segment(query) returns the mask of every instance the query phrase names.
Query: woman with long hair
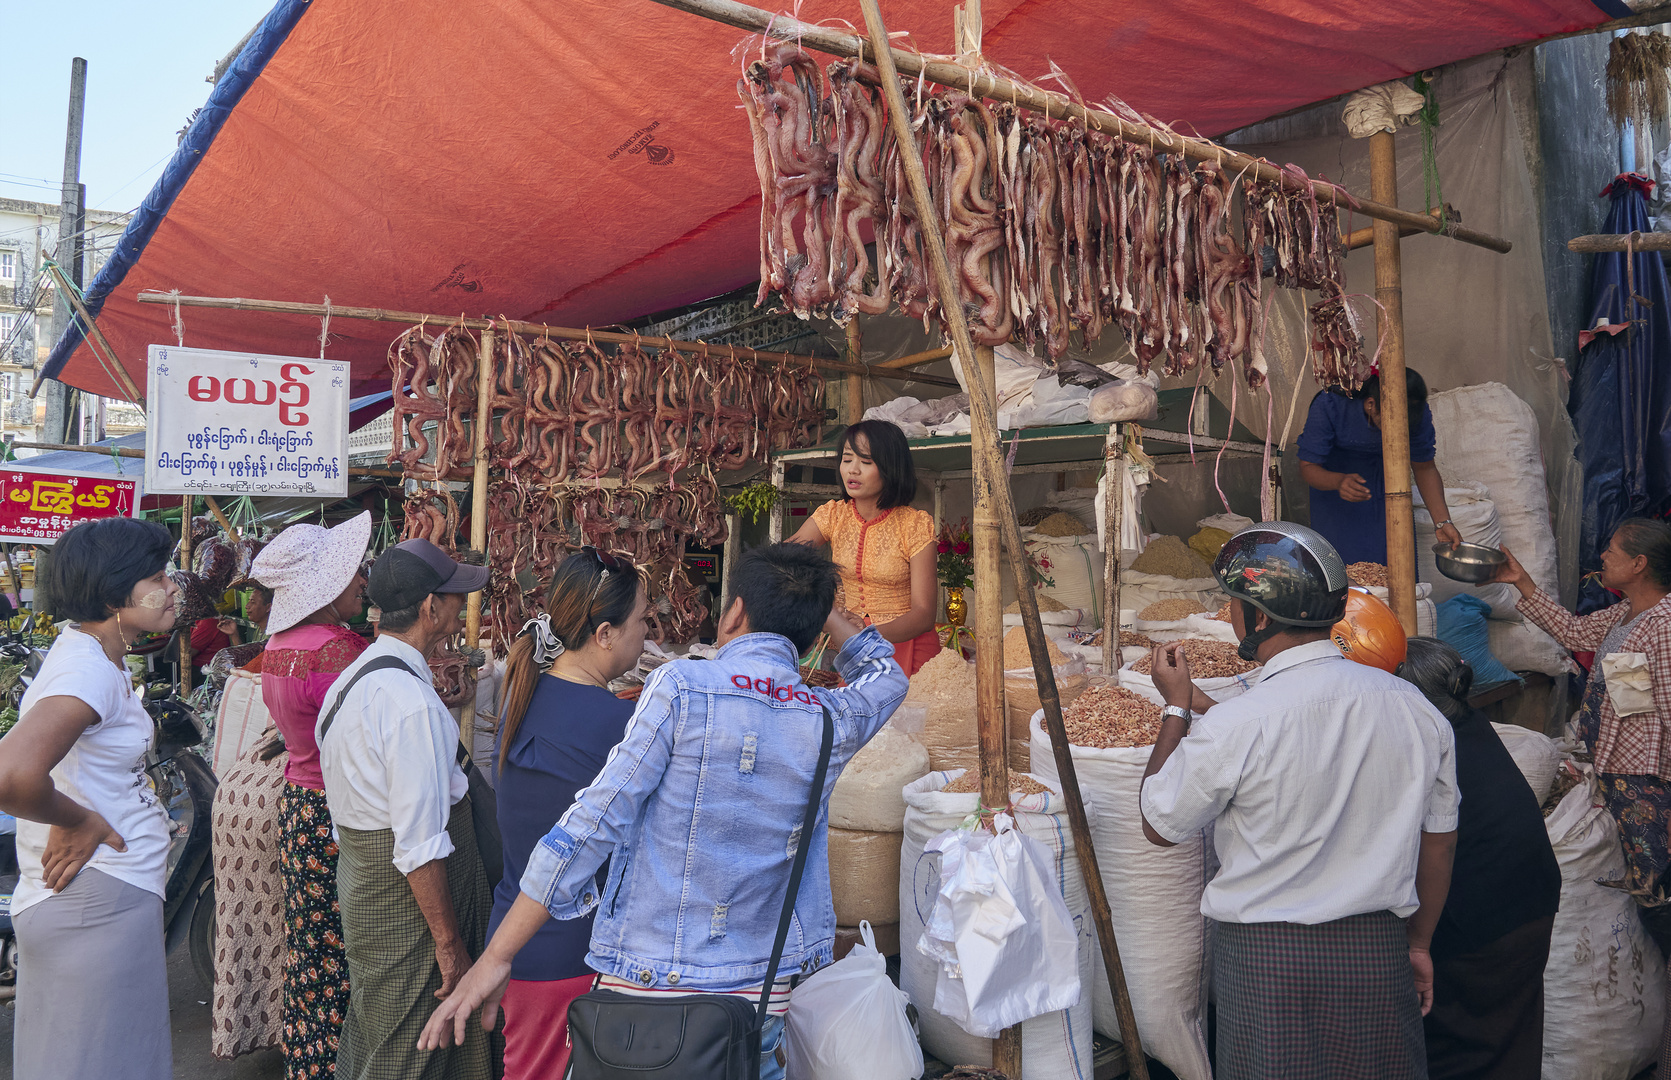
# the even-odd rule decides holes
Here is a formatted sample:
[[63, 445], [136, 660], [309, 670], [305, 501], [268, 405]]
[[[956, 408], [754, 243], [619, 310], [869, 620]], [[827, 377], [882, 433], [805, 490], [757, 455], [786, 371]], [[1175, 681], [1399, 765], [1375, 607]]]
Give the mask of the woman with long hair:
[[19, 949], [13, 1075], [18, 1080], [119, 1076], [136, 1080], [162, 1080], [173, 1074], [162, 910], [171, 821], [144, 769], [155, 731], [123, 660], [136, 637], [173, 627], [175, 587], [165, 573], [173, 542], [167, 530], [153, 523], [118, 517], [85, 522], [68, 530], [55, 544], [49, 572], [56, 613], [70, 619], [22, 700], [18, 723], [0, 742], [0, 810], [16, 816], [20, 877], [10, 907]]
[[[607, 690], [608, 683], [634, 667], [642, 654], [646, 630], [647, 600], [640, 573], [630, 562], [588, 547], [564, 560], [554, 576], [544, 615], [528, 622], [510, 650], [501, 701], [497, 756], [498, 821], [503, 841], [504, 874], [495, 892], [489, 940], [515, 901], [530, 854], [582, 790], [596, 777], [611, 749], [620, 741], [635, 706]], [[570, 1001], [591, 989], [595, 974], [586, 965], [593, 919], [590, 914], [573, 920], [549, 920], [516, 955], [503, 1001], [506, 1080], [528, 1080], [562, 1076], [568, 1061], [567, 1012]], [[601, 889], [607, 866], [597, 878]]]
[[338, 677], [367, 647], [367, 642], [346, 624], [361, 611], [366, 580], [361, 570], [373, 527], [368, 511], [330, 529], [308, 523], [289, 526], [261, 551], [252, 565], [251, 576], [273, 592], [266, 628], [271, 635], [262, 656], [262, 698], [288, 750], [282, 790], [275, 807], [280, 848], [285, 954], [283, 965], [282, 1038], [287, 1080], [334, 1076], [340, 1032], [350, 993], [336, 883], [338, 849], [327, 804], [315, 732], [321, 706]]
[[840, 437], [841, 454], [840, 473], [846, 498], [823, 503], [790, 540], [811, 546], [830, 545], [832, 559], [840, 570], [842, 586], [836, 604], [851, 613], [855, 621], [877, 625], [883, 637], [894, 645], [896, 659], [909, 677], [943, 648], [934, 624], [938, 588], [936, 535], [932, 514], [910, 507], [918, 484], [906, 437], [896, 425], [882, 420], [868, 420], [849, 426]]

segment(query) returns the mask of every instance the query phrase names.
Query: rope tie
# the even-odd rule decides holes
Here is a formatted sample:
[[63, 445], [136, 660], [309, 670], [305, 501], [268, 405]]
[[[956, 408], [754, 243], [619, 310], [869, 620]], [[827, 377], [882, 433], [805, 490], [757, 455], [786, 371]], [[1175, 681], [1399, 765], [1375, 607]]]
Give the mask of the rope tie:
[[183, 335], [184, 331], [180, 300], [182, 290], [176, 289], [169, 290], [168, 295], [172, 298], [173, 317], [172, 328], [176, 335], [178, 347], [184, 347]]
[[320, 345], [319, 360], [325, 360], [325, 351], [329, 338], [328, 329], [332, 314], [332, 304], [330, 296], [324, 295], [324, 305], [325, 310], [321, 320], [321, 329], [318, 340]]

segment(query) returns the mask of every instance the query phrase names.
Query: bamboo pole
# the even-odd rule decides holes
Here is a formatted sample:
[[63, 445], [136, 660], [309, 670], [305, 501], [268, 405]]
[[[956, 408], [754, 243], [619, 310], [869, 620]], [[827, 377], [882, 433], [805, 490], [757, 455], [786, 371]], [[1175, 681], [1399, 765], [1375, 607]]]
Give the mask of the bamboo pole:
[[[1178, 153], [1191, 160], [1219, 162], [1230, 173], [1278, 183], [1291, 190], [1299, 181], [1274, 165], [1202, 139], [1189, 138], [1099, 109], [1083, 107], [1068, 97], [972, 70], [951, 62], [924, 59], [921, 55], [888, 46], [889, 68], [976, 96], [1006, 102], [1059, 119], [1078, 118], [1090, 128], [1167, 153]], [[877, 56], [873, 43], [866, 43], [855, 35], [729, 0], [654, 0], [660, 4], [755, 33], [771, 32], [774, 37], [798, 42], [804, 47], [842, 57]], [[1309, 182], [1318, 201], [1347, 205], [1357, 213], [1505, 253], [1513, 248], [1508, 240], [1407, 211], [1380, 201], [1356, 199], [1335, 184], [1314, 180]]]
[[[179, 696], [183, 699], [190, 695], [192, 669], [191, 626], [179, 631]], [[182, 496], [182, 509], [180, 551], [180, 569], [184, 572], [191, 571], [192, 543], [192, 513], [193, 495]]]
[[6, 544], [4, 548], [4, 553], [8, 578], [16, 603], [17, 608], [21, 611], [23, 603], [22, 590], [19, 576], [16, 569], [14, 554], [16, 545]]
[[1567, 246], [1570, 251], [1584, 253], [1660, 252], [1671, 251], [1671, 233], [1655, 232], [1647, 233], [1634, 232], [1627, 234], [1595, 234], [1576, 237], [1568, 241]]
[[[1343, 236], [1343, 242], [1348, 250], [1355, 250], [1372, 245], [1374, 241], [1374, 229], [1373, 225], [1355, 230]], [[1400, 226], [1398, 231], [1401, 238], [1416, 235], [1425, 231], [1409, 226]], [[1444, 210], [1434, 209], [1426, 212], [1436, 220]]]
[[212, 494], [204, 494], [205, 501], [211, 513], [228, 534], [233, 543], [237, 543], [240, 538], [238, 531], [225, 514]]
[[[1138, 1080], [1149, 1080], [1113, 928], [1109, 906], [1091, 838], [1089, 824], [1063, 722], [1060, 698], [1040, 621], [1036, 596], [1028, 576], [1025, 552], [1011, 494], [996, 451], [996, 404], [984, 380], [969, 379], [973, 427], [992, 432], [995, 440], [974, 456], [976, 489], [987, 487], [1016, 578], [1018, 599], [1043, 709], [1067, 806], [1076, 855], [1084, 877], [1132, 1074]], [[955, 349], [962, 358], [976, 355], [940, 234], [922, 164], [911, 154], [902, 159], [912, 197], [923, 223], [924, 243]], [[908, 144], [912, 137], [886, 29], [875, 0], [860, 0], [889, 112], [889, 121], [902, 144]]]
[[953, 353], [953, 349], [949, 347], [943, 347], [907, 355], [891, 360], [882, 362], [873, 366], [883, 369], [897, 369], [913, 367], [949, 358]]
[[[846, 388], [848, 424], [858, 423], [863, 418], [863, 387], [861, 375], [849, 371], [846, 377]], [[862, 350], [862, 334], [859, 319], [855, 317], [849, 321], [845, 331], [847, 362], [856, 365], [863, 365]]]
[[[46, 267], [56, 280], [57, 286], [63, 293], [87, 331], [89, 347], [96, 354], [102, 348], [113, 378], [117, 381], [132, 403], [144, 408], [146, 404], [144, 396], [139, 391], [101, 330], [87, 311], [79, 295], [62, 272], [56, 265], [49, 263]], [[45, 378], [44, 374], [38, 374], [28, 396], [34, 397]]]
[[[1004, 681], [1001, 545], [997, 507], [989, 474], [978, 473], [975, 479], [972, 527], [977, 724], [982, 784], [982, 806], [992, 808], [1008, 807], [1010, 787], [1007, 764], [1007, 720], [1005, 712]], [[975, 348], [974, 363], [963, 365], [971, 380], [980, 379], [990, 395], [996, 397], [994, 349], [982, 346]], [[975, 424], [970, 435], [975, 458], [994, 457], [998, 454], [997, 431], [993, 426]], [[1010, 1072], [1001, 1065], [994, 1065], [999, 1071]]]
[[[360, 307], [330, 306], [330, 317], [414, 324], [426, 323], [480, 330], [496, 327], [506, 331], [559, 339], [611, 344], [632, 344], [655, 349], [670, 349], [704, 356], [733, 354], [766, 363], [796, 365], [809, 364], [821, 370], [875, 375], [900, 381], [912, 381], [957, 387], [956, 381], [946, 377], [894, 372], [884, 369], [873, 370], [843, 362], [797, 354], [756, 350], [743, 346], [718, 345], [579, 328], [553, 327], [525, 321], [484, 319]], [[236, 298], [180, 296], [154, 291], [142, 291], [136, 296], [139, 303], [189, 306], [214, 309], [319, 316], [327, 314], [326, 306], [307, 303]]]
[[[1387, 581], [1391, 607], [1410, 636], [1416, 634], [1415, 560], [1405, 356], [1402, 311], [1401, 258], [1398, 228], [1390, 222], [1376, 221], [1374, 246], [1376, 293], [1379, 309], [1379, 334], [1381, 378], [1380, 414], [1385, 490], [1385, 525], [1387, 541]], [[1394, 138], [1391, 132], [1377, 131], [1369, 137], [1372, 192], [1377, 199], [1396, 203], [1397, 189]]]
[[[488, 542], [487, 536], [488, 524], [487, 515], [491, 402], [493, 379], [493, 356], [495, 331], [490, 328], [483, 330], [480, 337], [476, 413], [473, 425], [474, 447], [474, 469], [472, 487], [470, 542], [472, 549], [485, 554]], [[466, 649], [477, 649], [480, 639], [483, 591], [469, 593], [466, 600]], [[467, 711], [473, 714], [473, 706], [467, 705]]]
[[1120, 531], [1123, 514], [1124, 474], [1126, 467], [1124, 452], [1124, 424], [1113, 424], [1105, 438], [1105, 474], [1107, 489], [1105, 500], [1105, 549], [1104, 554], [1103, 639], [1104, 674], [1115, 687], [1120, 685], [1121, 650], [1119, 642], [1121, 631]]

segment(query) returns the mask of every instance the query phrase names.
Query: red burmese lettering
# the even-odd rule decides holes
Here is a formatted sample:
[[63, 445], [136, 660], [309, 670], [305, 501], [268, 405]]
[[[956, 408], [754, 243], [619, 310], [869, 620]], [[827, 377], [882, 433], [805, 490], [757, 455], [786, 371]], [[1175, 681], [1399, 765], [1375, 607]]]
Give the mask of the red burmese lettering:
[[225, 384], [225, 398], [230, 403], [239, 404], [272, 405], [277, 398], [277, 387], [269, 380], [263, 380], [261, 386], [265, 388], [265, 397], [257, 398], [256, 383], [251, 379], [228, 379]]
[[220, 380], [213, 376], [198, 375], [191, 378], [188, 383], [188, 395], [192, 400], [202, 402], [213, 402], [219, 400], [221, 391]]
[[[310, 397], [310, 388], [299, 380], [298, 372], [302, 375], [313, 375], [312, 369], [298, 363], [285, 364], [281, 369], [281, 377], [284, 381], [280, 388], [279, 414], [281, 423], [287, 426], [296, 427], [306, 425], [309, 415], [300, 411], [301, 407], [308, 404]], [[284, 399], [283, 394], [292, 390], [296, 391], [296, 400], [290, 401]]]

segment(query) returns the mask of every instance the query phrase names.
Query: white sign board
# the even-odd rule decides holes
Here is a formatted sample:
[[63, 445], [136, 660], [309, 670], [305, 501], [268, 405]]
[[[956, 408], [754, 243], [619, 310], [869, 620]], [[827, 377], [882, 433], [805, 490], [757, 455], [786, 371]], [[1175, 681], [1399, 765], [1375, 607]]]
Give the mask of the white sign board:
[[148, 356], [145, 486], [147, 494], [219, 494], [342, 497], [347, 496], [347, 439], [349, 420], [349, 365], [341, 362], [188, 348], [152, 344]]

